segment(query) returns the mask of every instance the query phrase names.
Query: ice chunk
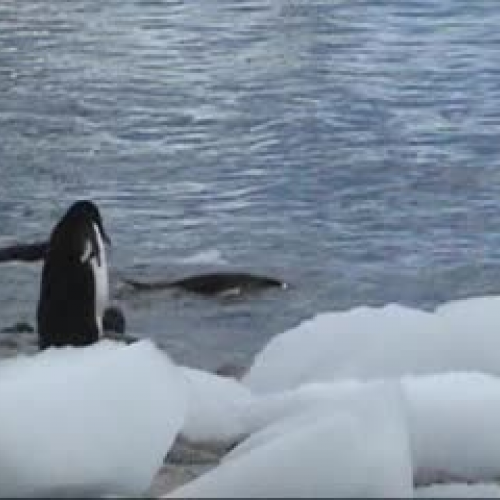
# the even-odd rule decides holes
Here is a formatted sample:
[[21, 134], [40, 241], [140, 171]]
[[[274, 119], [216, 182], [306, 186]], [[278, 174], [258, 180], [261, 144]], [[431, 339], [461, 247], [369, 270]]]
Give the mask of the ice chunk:
[[350, 400], [354, 398], [359, 400], [358, 394], [361, 389], [368, 396], [371, 387], [378, 386], [378, 382], [368, 384], [356, 381], [333, 382], [305, 384], [296, 389], [264, 395], [255, 398], [253, 402], [245, 407], [245, 412], [242, 419], [247, 434], [251, 434], [274, 423], [296, 416], [306, 411], [315, 410], [318, 406], [323, 407], [325, 403]]
[[402, 381], [407, 401], [409, 427], [413, 453], [413, 460], [417, 482], [428, 483], [437, 473], [467, 481], [491, 480], [500, 476], [500, 378], [478, 373], [449, 373], [443, 374], [408, 378]]
[[[402, 384], [411, 445], [414, 477], [418, 484], [426, 484], [443, 479], [458, 481], [479, 481], [492, 480], [500, 476], [500, 378], [480, 373], [448, 373], [402, 378]], [[242, 420], [250, 437], [229, 453], [224, 460], [233, 459], [290, 432], [299, 425], [320, 418], [331, 405], [341, 407], [347, 404], [362, 406], [368, 415], [377, 406], [372, 401], [381, 381], [341, 381], [337, 382], [307, 384], [293, 390], [263, 395], [247, 406]]]
[[187, 417], [182, 432], [183, 436], [193, 441], [231, 441], [242, 436], [245, 432], [242, 416], [245, 412], [245, 407], [253, 401], [254, 397], [249, 389], [236, 380], [192, 368], [182, 367], [182, 372], [187, 381], [188, 405]]
[[203, 476], [172, 492], [168, 497], [255, 497], [367, 497], [407, 497], [412, 495], [412, 474], [407, 431], [401, 407], [401, 396], [394, 384], [385, 384], [372, 393], [368, 408], [361, 397], [348, 402], [326, 405], [309, 421], [296, 421], [294, 427], [287, 424], [286, 431], [238, 456], [234, 456]]
[[0, 364], [0, 460], [1, 492], [2, 496], [43, 496], [55, 494], [139, 494], [147, 489], [183, 423], [185, 415], [185, 390], [182, 379], [166, 354], [157, 349], [151, 341], [141, 341], [128, 346], [108, 341], [103, 341], [90, 347], [50, 349], [30, 357], [23, 357]]
[[500, 348], [500, 339], [497, 326], [500, 322], [500, 297], [482, 297], [449, 303], [430, 313], [392, 304], [384, 307], [361, 307], [342, 312], [320, 314], [296, 327], [273, 338], [258, 355], [243, 381], [250, 389], [263, 393], [293, 388], [305, 383], [328, 380], [381, 378], [455, 371], [481, 371], [500, 376], [500, 364], [497, 359]]
[[342, 383], [308, 384], [292, 391], [264, 396], [246, 407], [245, 414], [242, 419], [245, 423], [246, 432], [251, 436], [241, 443], [225, 456], [223, 460], [228, 460], [236, 457], [289, 432], [301, 426], [318, 420], [337, 409], [345, 411], [346, 406], [351, 412], [356, 408], [367, 412], [371, 410], [371, 402], [375, 401], [375, 408], [380, 397], [380, 388], [386, 384], [376, 383], [367, 384], [346, 382]]

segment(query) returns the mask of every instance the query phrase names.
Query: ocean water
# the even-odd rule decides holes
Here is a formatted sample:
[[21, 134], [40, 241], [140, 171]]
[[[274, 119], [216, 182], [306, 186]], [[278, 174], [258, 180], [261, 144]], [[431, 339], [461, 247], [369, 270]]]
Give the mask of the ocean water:
[[[500, 67], [498, 63], [500, 10], [497, 0], [327, 0], [209, 0], [201, 3], [170, 0], [2, 0], [0, 10], [0, 245], [43, 239], [74, 198], [89, 197], [98, 202], [113, 243], [108, 256], [115, 293], [119, 293], [119, 276], [168, 279], [209, 270], [242, 270], [284, 278], [292, 287], [233, 300], [200, 298], [166, 292], [143, 295], [114, 295], [126, 313], [129, 332], [159, 340], [177, 360], [209, 368], [225, 362], [246, 363], [270, 337], [321, 311], [394, 302], [425, 308], [459, 297], [500, 292]], [[19, 320], [34, 321], [41, 265], [9, 264], [0, 266], [0, 324], [7, 325]]]

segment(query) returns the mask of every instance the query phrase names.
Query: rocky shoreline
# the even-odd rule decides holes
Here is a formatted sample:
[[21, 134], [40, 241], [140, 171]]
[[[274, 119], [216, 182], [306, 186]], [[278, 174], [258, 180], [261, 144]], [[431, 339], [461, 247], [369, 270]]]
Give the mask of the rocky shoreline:
[[164, 464], [160, 470], [156, 475], [150, 487], [145, 494], [146, 497], [151, 497], [156, 498], [166, 494], [188, 482], [207, 472], [218, 465], [221, 459], [228, 451], [226, 446], [221, 446], [216, 443], [191, 443], [181, 436], [178, 436], [172, 448], [165, 459]]

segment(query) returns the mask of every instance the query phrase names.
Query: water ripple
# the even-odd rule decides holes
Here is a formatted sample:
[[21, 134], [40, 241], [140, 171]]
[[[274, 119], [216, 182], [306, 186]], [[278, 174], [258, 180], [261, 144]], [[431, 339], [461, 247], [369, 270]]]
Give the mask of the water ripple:
[[[500, 256], [499, 216], [500, 176], [500, 73], [498, 55], [500, 13], [494, 0], [376, 1], [229, 0], [199, 3], [164, 0], [111, 0], [106, 2], [35, 0], [28, 2], [5, 0], [0, 3], [0, 160], [1, 240], [30, 239], [44, 235], [73, 198], [92, 195], [101, 204], [115, 241], [112, 264], [123, 271], [145, 261], [158, 270], [186, 255], [210, 255], [213, 248], [235, 265], [280, 274], [301, 285], [293, 299], [281, 298], [254, 303], [246, 326], [207, 310], [217, 339], [227, 345], [235, 331], [262, 329], [248, 345], [238, 347], [249, 355], [265, 337], [318, 310], [395, 300], [423, 305], [461, 293], [498, 289], [490, 267]], [[192, 339], [197, 316], [187, 308], [181, 314], [166, 308], [178, 334]], [[135, 311], [140, 328], [154, 328], [145, 313]], [[20, 295], [36, 293], [18, 286]], [[471, 285], [462, 279], [468, 269]], [[7, 307], [5, 317], [15, 314]]]

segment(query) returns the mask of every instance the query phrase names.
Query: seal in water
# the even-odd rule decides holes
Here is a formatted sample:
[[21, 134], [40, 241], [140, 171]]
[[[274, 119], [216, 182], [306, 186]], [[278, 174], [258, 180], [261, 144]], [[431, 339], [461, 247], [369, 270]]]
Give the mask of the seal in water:
[[208, 296], [227, 295], [239, 295], [246, 292], [251, 292], [269, 288], [286, 288], [289, 286], [284, 282], [273, 277], [261, 276], [239, 272], [215, 272], [213, 273], [203, 274], [187, 277], [173, 281], [161, 281], [147, 282], [130, 279], [122, 279], [126, 284], [139, 291], [148, 291], [172, 288]]
[[44, 242], [37, 242], [29, 244], [17, 244], [6, 247], [0, 249], [0, 263], [4, 262], [17, 261], [33, 262], [44, 259], [48, 246], [48, 242], [42, 241]]
[[42, 271], [39, 299], [37, 309], [37, 324], [39, 348], [44, 349], [51, 346], [85, 346], [97, 341], [103, 332], [102, 318], [108, 299], [109, 291], [106, 255], [103, 241], [109, 244], [110, 240], [105, 232], [99, 210], [93, 202], [81, 199], [73, 204], [52, 231]]

